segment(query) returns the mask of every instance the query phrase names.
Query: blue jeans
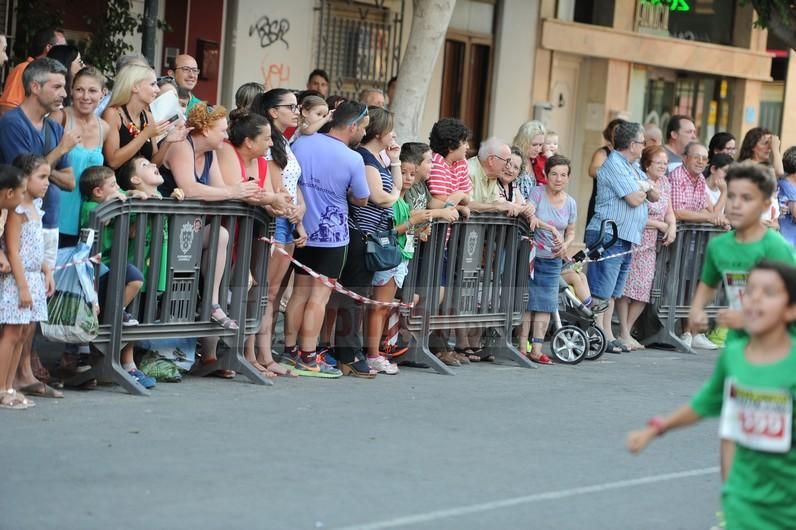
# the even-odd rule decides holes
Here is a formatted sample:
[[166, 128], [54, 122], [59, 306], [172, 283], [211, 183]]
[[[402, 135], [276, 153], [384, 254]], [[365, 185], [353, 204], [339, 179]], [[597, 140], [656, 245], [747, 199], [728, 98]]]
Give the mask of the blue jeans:
[[[622, 296], [630, 267], [632, 256], [629, 252], [621, 257], [588, 264], [587, 277], [592, 296], [604, 300], [611, 298], [618, 298]], [[614, 245], [605, 251], [603, 258], [631, 250], [632, 244], [628, 241], [619, 238]], [[586, 231], [584, 240], [587, 246], [592, 246], [599, 238], [599, 231]], [[605, 234], [604, 241], [610, 241], [612, 234]]]

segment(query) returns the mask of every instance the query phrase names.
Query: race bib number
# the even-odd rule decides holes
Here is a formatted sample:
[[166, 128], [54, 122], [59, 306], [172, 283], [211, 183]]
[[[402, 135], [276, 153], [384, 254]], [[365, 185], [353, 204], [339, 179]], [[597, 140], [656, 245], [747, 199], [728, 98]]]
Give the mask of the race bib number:
[[729, 308], [735, 310], [742, 310], [742, 305], [743, 296], [749, 275], [748, 272], [725, 272], [723, 279], [725, 290]]
[[413, 233], [407, 233], [406, 236], [406, 242], [404, 246], [404, 251], [408, 253], [414, 253], [415, 249], [415, 237]]
[[791, 447], [793, 402], [790, 390], [764, 389], [741, 385], [732, 379], [725, 381], [724, 398], [720, 421], [720, 436], [724, 439], [730, 439], [747, 448], [768, 452], [781, 453], [788, 452]]

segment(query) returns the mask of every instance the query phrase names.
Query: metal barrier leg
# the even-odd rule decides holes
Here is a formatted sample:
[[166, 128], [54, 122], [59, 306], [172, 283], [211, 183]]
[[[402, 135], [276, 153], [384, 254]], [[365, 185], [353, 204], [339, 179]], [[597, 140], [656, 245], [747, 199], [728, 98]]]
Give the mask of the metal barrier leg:
[[455, 375], [452, 369], [441, 361], [435, 354], [431, 352], [429, 342], [429, 333], [421, 331], [420, 333], [411, 333], [413, 340], [410, 346], [410, 351], [406, 354], [411, 360], [428, 364], [438, 373], [442, 375]]
[[511, 321], [508, 319], [507, 324], [504, 328], [496, 328], [500, 336], [499, 342], [502, 346], [497, 348], [495, 352], [496, 357], [502, 358], [507, 360], [516, 362], [521, 367], [534, 369], [538, 367], [533, 363], [514, 346], [511, 341], [512, 331]]
[[93, 355], [92, 364], [92, 368], [84, 373], [79, 374], [67, 381], [68, 385], [73, 386], [79, 386], [93, 379], [103, 383], [112, 383], [117, 384], [130, 394], [142, 396], [149, 396], [150, 392], [142, 386], [129, 374], [122, 368], [118, 352], [109, 352], [109, 344], [106, 343], [102, 344], [93, 344], [92, 346], [99, 351], [100, 355]]

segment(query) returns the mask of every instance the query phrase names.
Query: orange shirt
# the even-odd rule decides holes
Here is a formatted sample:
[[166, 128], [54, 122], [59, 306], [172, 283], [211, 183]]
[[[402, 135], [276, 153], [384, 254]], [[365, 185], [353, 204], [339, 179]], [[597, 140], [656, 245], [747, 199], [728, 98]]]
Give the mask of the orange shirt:
[[23, 73], [28, 64], [35, 60], [29, 56], [26, 61], [15, 66], [10, 72], [6, 80], [2, 96], [0, 96], [0, 106], [7, 107], [7, 110], [17, 107], [21, 104], [25, 97], [25, 92], [23, 82]]

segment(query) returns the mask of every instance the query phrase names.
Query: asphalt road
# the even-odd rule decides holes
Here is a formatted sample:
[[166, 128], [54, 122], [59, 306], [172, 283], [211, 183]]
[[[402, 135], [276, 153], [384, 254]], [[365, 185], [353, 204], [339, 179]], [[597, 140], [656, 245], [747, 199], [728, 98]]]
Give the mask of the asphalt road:
[[67, 393], [66, 400], [37, 399], [37, 407], [24, 411], [0, 411], [0, 528], [5, 529], [383, 529], [709, 529], [714, 522], [719, 500], [717, 423], [709, 421], [686, 431], [668, 434], [636, 458], [623, 449], [624, 434], [654, 414], [671, 410], [695, 392], [712, 368], [716, 354], [689, 355], [646, 350], [571, 367], [558, 365], [531, 370], [498, 364], [466, 365], [451, 377], [406, 368], [399, 376], [380, 376], [375, 380], [279, 379], [274, 387], [257, 387], [242, 380], [190, 379], [178, 384], [160, 384], [149, 398], [133, 397], [111, 389]]

